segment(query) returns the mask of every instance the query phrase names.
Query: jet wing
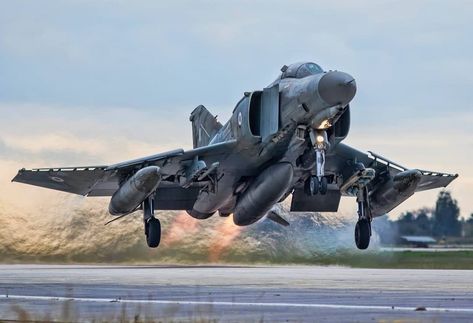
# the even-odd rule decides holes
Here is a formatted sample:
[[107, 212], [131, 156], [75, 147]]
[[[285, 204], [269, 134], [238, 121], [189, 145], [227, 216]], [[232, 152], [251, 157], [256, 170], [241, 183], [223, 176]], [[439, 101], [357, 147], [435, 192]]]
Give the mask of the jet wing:
[[223, 155], [231, 153], [236, 141], [228, 141], [222, 143], [198, 148], [186, 151], [180, 149], [106, 166], [63, 167], [53, 168], [20, 169], [18, 173], [12, 180], [12, 182], [18, 182], [85, 196], [111, 196], [118, 188], [120, 178], [143, 167], [154, 165], [161, 167], [162, 175], [175, 175], [182, 167], [182, 162], [193, 159], [197, 156], [209, 165], [221, 159]]
[[98, 180], [102, 179], [106, 173], [106, 166], [89, 166], [85, 167], [67, 167], [53, 168], [23, 169], [19, 170], [18, 174], [12, 179], [12, 182], [18, 182], [42, 187], [81, 195], [87, 195]]
[[[338, 168], [339, 170], [343, 168], [347, 160], [351, 160], [357, 162], [362, 162], [367, 167], [373, 168], [376, 172], [376, 176], [384, 172], [389, 171], [392, 176], [398, 173], [410, 169], [372, 152], [364, 153], [344, 144], [340, 144], [332, 151], [332, 155], [328, 157], [330, 167]], [[454, 179], [458, 177], [458, 174], [451, 174], [418, 169], [422, 175], [421, 179], [415, 191], [417, 192], [437, 188], [448, 186]]]

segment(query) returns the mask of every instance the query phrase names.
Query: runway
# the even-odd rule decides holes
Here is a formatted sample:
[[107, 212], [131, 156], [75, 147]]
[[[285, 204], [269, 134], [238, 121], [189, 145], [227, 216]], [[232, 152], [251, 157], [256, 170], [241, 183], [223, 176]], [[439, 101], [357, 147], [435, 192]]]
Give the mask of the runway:
[[257, 321], [271, 322], [276, 321], [305, 322], [321, 321], [340, 322], [391, 321], [396, 320], [413, 321], [460, 321], [471, 322], [473, 318], [473, 271], [461, 270], [415, 270], [359, 269], [335, 267], [287, 266], [278, 267], [206, 266], [84, 266], [0, 265], [0, 316], [1, 320], [35, 319], [72, 321], [134, 319], [152, 319], [156, 321], [220, 321], [224, 322]]

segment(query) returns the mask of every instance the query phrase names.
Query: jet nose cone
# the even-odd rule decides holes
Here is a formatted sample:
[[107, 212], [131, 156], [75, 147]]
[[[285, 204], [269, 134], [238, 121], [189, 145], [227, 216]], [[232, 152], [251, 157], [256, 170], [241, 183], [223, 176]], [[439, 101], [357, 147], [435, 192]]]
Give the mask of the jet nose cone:
[[346, 73], [337, 71], [333, 71], [325, 74], [320, 80], [318, 86], [318, 91], [321, 98], [327, 103], [331, 105], [344, 104], [348, 104], [352, 100], [355, 95], [356, 91], [356, 83], [353, 77]]

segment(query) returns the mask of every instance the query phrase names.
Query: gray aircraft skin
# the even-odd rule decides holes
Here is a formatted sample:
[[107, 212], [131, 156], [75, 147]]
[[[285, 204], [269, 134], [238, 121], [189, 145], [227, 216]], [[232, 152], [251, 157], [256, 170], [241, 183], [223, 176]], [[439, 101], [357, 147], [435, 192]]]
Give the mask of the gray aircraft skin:
[[356, 94], [356, 83], [351, 75], [338, 71], [324, 71], [316, 63], [304, 62], [282, 67], [280, 77], [261, 91], [246, 92], [234, 109], [231, 118], [223, 125], [201, 104], [191, 114], [194, 149], [186, 151], [180, 149], [106, 166], [98, 166], [21, 169], [12, 181], [19, 182], [87, 196], [112, 196], [108, 211], [113, 215], [124, 216], [139, 209], [143, 209], [145, 233], [149, 247], [158, 247], [161, 234], [160, 221], [154, 216], [155, 210], [185, 210], [194, 218], [205, 219], [218, 212], [221, 217], [233, 214], [234, 223], [241, 226], [249, 225], [264, 217], [283, 225], [288, 225], [287, 221], [270, 209], [292, 194], [291, 211], [336, 212], [342, 195], [356, 197], [358, 208], [358, 221], [355, 227], [355, 241], [358, 248], [367, 249], [370, 240], [372, 219], [390, 211], [416, 192], [447, 186], [457, 175], [407, 168], [371, 152], [367, 154], [341, 143], [348, 136], [350, 125], [350, 102]]

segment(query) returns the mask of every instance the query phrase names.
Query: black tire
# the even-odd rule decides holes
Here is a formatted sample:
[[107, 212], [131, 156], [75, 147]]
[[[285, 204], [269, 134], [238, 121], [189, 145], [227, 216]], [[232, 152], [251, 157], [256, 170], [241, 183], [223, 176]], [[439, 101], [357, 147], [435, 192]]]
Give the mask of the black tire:
[[327, 177], [322, 177], [320, 181], [320, 194], [325, 195], [327, 193], [328, 185]]
[[317, 176], [311, 176], [309, 180], [310, 184], [310, 189], [311, 195], [315, 195], [318, 194], [319, 190], [320, 184], [319, 180]]
[[310, 177], [305, 181], [304, 186], [304, 191], [307, 196], [311, 196], [312, 195], [311, 190], [311, 179]]
[[355, 242], [358, 249], [364, 250], [368, 248], [370, 241], [371, 230], [370, 229], [370, 224], [368, 220], [364, 219], [357, 221], [355, 228]]
[[152, 217], [148, 220], [147, 224], [146, 237], [148, 247], [153, 248], [155, 248], [159, 246], [161, 235], [161, 225], [159, 220], [153, 217]]

